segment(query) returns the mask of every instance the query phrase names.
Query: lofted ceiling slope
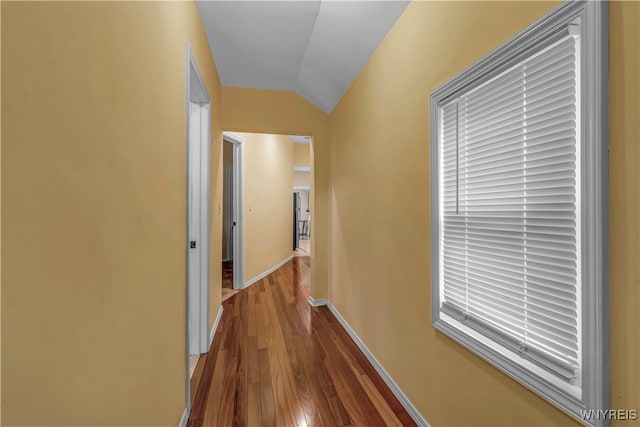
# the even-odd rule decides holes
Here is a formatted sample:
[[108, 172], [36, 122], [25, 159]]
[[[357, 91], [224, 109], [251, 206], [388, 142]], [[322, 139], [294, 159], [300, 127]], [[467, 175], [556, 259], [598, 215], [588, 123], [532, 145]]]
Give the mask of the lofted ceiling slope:
[[210, 1], [198, 0], [198, 6], [222, 85], [240, 87], [289, 91], [295, 92], [326, 113], [331, 112], [405, 8], [409, 1], [326, 1]]

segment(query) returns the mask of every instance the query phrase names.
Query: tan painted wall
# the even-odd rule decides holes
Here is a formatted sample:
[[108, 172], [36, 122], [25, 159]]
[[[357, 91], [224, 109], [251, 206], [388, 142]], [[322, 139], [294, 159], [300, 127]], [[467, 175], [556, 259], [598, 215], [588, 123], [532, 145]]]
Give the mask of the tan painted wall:
[[[640, 309], [640, 200], [640, 119], [640, 30], [640, 2], [612, 2], [609, 7], [610, 91], [609, 107], [610, 129], [610, 250], [611, 396], [612, 408], [640, 408]], [[614, 426], [629, 426], [629, 422], [612, 422]]]
[[[433, 426], [475, 425], [528, 426], [574, 425], [573, 419], [448, 338], [436, 332], [431, 325], [429, 167], [429, 93], [554, 7], [554, 2], [412, 2], [405, 11], [330, 116], [331, 195], [330, 299], [404, 392]], [[611, 83], [611, 314], [612, 407], [634, 409], [640, 406], [639, 275], [639, 160], [639, 42], [640, 2], [613, 3], [610, 7]]]
[[294, 172], [293, 185], [296, 186], [310, 186], [311, 178], [311, 173], [309, 172]]
[[310, 144], [294, 144], [294, 165], [299, 166], [310, 166], [309, 156], [310, 152]]
[[[221, 174], [220, 85], [196, 5], [192, 2], [91, 2], [11, 3], [3, 1], [2, 6], [2, 203], [2, 425], [127, 426], [177, 426], [185, 406], [185, 252], [186, 248], [185, 91], [185, 43], [190, 43], [213, 101], [212, 195], [214, 207], [220, 206]], [[214, 208], [212, 250], [212, 319], [220, 304], [220, 282], [221, 212]]]
[[244, 210], [244, 280], [248, 281], [292, 255], [292, 232], [293, 212], [292, 208], [293, 186], [293, 143], [288, 137], [281, 135], [246, 133], [235, 133], [244, 139], [243, 148]]
[[[310, 213], [311, 212], [307, 212], [307, 208], [308, 209], [310, 210], [309, 203], [309, 191], [303, 190], [297, 190], [300, 196], [300, 208], [301, 210], [300, 215], [300, 219], [303, 220], [307, 220]], [[299, 228], [301, 227], [298, 224]]]
[[[0, 261], [2, 258], [2, 247], [1, 243], [2, 239], [1, 231], [2, 227], [2, 193], [1, 177], [2, 175], [1, 170], [2, 135], [1, 119], [0, 122]], [[2, 324], [1, 320], [2, 316], [0, 315], [0, 368], [2, 365], [2, 351], [1, 338]], [[1, 315], [1, 306], [2, 284], [2, 272], [1, 261], [0, 264], [0, 313]], [[0, 47], [2, 44], [2, 8], [0, 4]], [[0, 386], [0, 425], [2, 418], [2, 391]], [[2, 384], [2, 369], [0, 369], [0, 385]], [[0, 56], [0, 73], [1, 75], [2, 65], [1, 53]], [[0, 119], [2, 116], [1, 101], [0, 103]], [[2, 84], [0, 78], [0, 100], [1, 98], [1, 90]]]
[[223, 141], [223, 166], [221, 170], [223, 185], [222, 200], [223, 204], [222, 217], [222, 256], [224, 257], [226, 250], [227, 238], [231, 238], [227, 234], [227, 228], [225, 222], [224, 212], [226, 208], [225, 206], [226, 200], [226, 166], [233, 166], [233, 146], [230, 142]]
[[222, 87], [222, 96], [224, 107], [222, 114], [222, 125], [224, 130], [239, 132], [248, 132], [312, 136], [310, 147], [310, 155], [312, 191], [311, 210], [317, 212], [312, 222], [311, 262], [312, 286], [312, 293], [315, 298], [326, 298], [328, 294], [328, 281], [329, 267], [328, 258], [329, 236], [329, 145], [327, 129], [328, 116], [294, 93], [288, 92]]

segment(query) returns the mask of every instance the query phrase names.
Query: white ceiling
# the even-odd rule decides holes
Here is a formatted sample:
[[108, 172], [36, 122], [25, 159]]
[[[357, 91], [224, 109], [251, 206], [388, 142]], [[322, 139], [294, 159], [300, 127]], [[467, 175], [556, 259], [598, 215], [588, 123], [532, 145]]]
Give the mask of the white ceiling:
[[297, 93], [328, 114], [333, 109], [367, 61], [409, 3], [403, 0], [387, 1], [372, 1], [368, 0], [350, 1], [307, 0], [303, 1], [214, 1], [198, 0], [200, 13], [216, 64], [222, 85], [229, 86], [289, 91]]

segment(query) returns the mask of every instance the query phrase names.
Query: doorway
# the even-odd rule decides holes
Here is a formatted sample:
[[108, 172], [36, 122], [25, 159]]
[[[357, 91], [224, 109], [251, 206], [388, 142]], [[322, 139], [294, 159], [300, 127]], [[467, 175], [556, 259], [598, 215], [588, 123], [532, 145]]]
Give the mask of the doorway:
[[211, 100], [191, 50], [187, 44], [186, 49], [186, 162], [187, 180], [186, 217], [187, 228], [186, 233], [186, 324], [187, 328], [186, 351], [186, 366], [187, 384], [186, 391], [187, 413], [190, 409], [190, 382], [191, 374], [200, 354], [209, 352], [209, 337], [210, 249], [210, 240], [211, 234], [210, 215], [211, 195], [210, 191], [211, 173]]
[[234, 256], [233, 252], [234, 244], [233, 234], [234, 234], [234, 206], [233, 143], [223, 139], [223, 208], [222, 265], [222, 303], [237, 292], [234, 288], [234, 279], [233, 274]]
[[244, 254], [243, 245], [243, 175], [242, 171], [243, 163], [243, 139], [229, 132], [223, 132], [223, 192], [223, 213], [223, 237], [222, 288], [222, 301], [226, 300], [244, 288], [243, 259]]
[[311, 222], [310, 199], [310, 187], [302, 186], [294, 187], [293, 213], [294, 223], [294, 257], [303, 256], [310, 256], [311, 246]]

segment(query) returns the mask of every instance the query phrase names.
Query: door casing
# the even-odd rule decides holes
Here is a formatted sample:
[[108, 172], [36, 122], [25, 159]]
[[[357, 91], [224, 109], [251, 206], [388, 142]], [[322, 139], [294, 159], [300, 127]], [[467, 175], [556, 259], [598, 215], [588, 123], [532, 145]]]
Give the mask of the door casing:
[[233, 229], [233, 289], [240, 290], [244, 288], [244, 225], [243, 186], [243, 155], [244, 139], [232, 133], [227, 132], [223, 132], [223, 140], [233, 144], [233, 219], [237, 225]]
[[[211, 100], [190, 47], [187, 43], [185, 47], [186, 140], [186, 238], [185, 242], [186, 300], [186, 340], [185, 356], [186, 398], [187, 414], [191, 409], [190, 392], [189, 355], [206, 353], [210, 346], [208, 329], [210, 305], [210, 252], [211, 230]], [[199, 144], [200, 152], [200, 174], [199, 179], [201, 187], [199, 192], [201, 213], [200, 230], [196, 239], [197, 251], [191, 249], [189, 243], [195, 237], [192, 233], [194, 224], [191, 224], [191, 205], [193, 197], [191, 193], [192, 183], [191, 144]], [[200, 254], [199, 281], [195, 281], [190, 279], [190, 266], [194, 256]]]
[[225, 251], [223, 261], [228, 261], [233, 260], [233, 198], [234, 194], [233, 185], [234, 181], [233, 176], [233, 166], [226, 166], [224, 172], [225, 176], [224, 183], [224, 226], [226, 237], [226, 245], [224, 249]]

